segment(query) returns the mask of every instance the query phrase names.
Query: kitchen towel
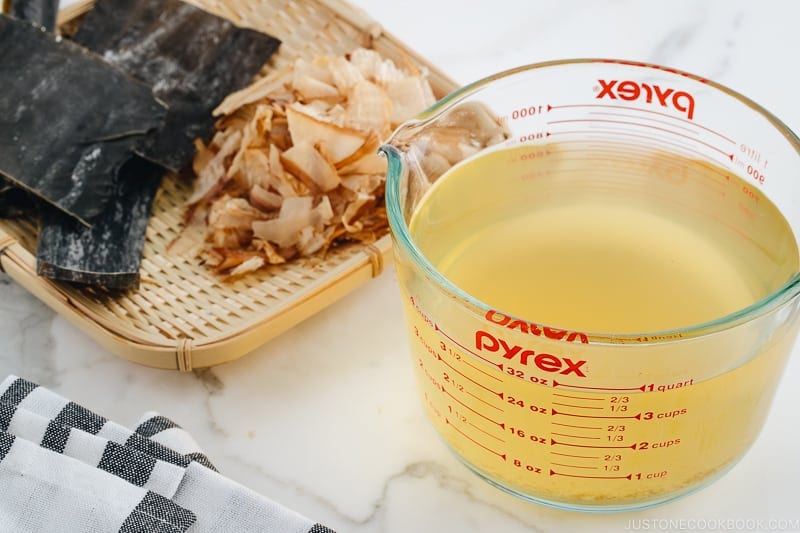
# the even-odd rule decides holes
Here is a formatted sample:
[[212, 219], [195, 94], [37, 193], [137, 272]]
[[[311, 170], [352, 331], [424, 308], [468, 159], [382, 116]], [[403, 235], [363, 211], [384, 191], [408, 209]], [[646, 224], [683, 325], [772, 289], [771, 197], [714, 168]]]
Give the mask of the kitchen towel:
[[246, 488], [219, 473], [188, 432], [167, 418], [156, 413], [147, 413], [132, 431], [25, 379], [10, 375], [0, 385], [0, 502], [0, 531], [31, 532], [71, 531], [137, 533], [219, 532], [332, 533], [330, 529]]

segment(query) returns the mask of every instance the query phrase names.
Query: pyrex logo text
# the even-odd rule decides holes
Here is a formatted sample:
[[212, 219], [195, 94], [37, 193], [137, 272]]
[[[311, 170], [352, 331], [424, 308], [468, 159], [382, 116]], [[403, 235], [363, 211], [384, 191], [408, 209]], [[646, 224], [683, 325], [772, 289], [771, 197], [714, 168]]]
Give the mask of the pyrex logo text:
[[672, 88], [663, 88], [658, 85], [628, 80], [620, 82], [616, 80], [606, 81], [599, 78], [600, 91], [595, 98], [621, 99], [628, 101], [638, 100], [643, 97], [646, 103], [653, 103], [654, 99], [663, 107], [672, 107], [678, 111], [686, 114], [689, 121], [693, 118], [695, 102], [693, 96], [684, 91], [676, 91]]
[[503, 358], [508, 359], [519, 357], [520, 364], [527, 366], [530, 358], [536, 367], [542, 371], [564, 375], [574, 374], [578, 377], [587, 377], [581, 368], [587, 362], [584, 360], [574, 361], [566, 357], [561, 357], [546, 353], [537, 353], [518, 345], [511, 345], [501, 338], [482, 330], [477, 330], [475, 336], [475, 344], [477, 349], [498, 353], [502, 353]]

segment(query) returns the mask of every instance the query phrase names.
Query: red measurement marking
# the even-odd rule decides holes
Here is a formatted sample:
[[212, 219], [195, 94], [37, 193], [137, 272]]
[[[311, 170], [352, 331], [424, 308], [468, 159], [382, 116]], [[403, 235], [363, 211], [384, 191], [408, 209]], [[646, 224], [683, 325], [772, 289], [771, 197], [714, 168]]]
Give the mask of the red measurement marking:
[[[595, 166], [591, 166], [588, 160], [586, 166], [569, 166], [565, 164], [561, 166], [555, 171], [545, 170], [541, 176], [549, 175], [568, 176], [574, 176], [580, 179], [585, 178], [586, 172], [595, 170]], [[640, 180], [642, 176], [641, 172], [635, 169], [622, 167], [614, 169], [616, 176], [633, 178], [633, 180]], [[718, 180], [708, 180], [700, 183], [707, 186], [713, 184], [717, 184]], [[725, 191], [720, 191], [713, 188], [711, 190], [718, 194], [723, 195]], [[726, 186], [723, 182], [718, 184], [722, 186]], [[638, 342], [643, 342], [642, 340], [634, 339]]]
[[724, 178], [726, 183], [730, 181], [730, 175], [727, 173], [721, 172], [715, 168], [708, 164], [702, 161], [695, 162], [707, 170], [712, 172]]
[[586, 406], [571, 404], [562, 403], [558, 402], [553, 402], [553, 405], [558, 405], [563, 406], [580, 408], [587, 409], [603, 409], [603, 407], [601, 406]]
[[[640, 118], [635, 115], [625, 113], [611, 112], [590, 112], [589, 115], [606, 116], [620, 117], [629, 118]], [[680, 129], [693, 134], [697, 133], [690, 128], [677, 125], [668, 121], [654, 119], [648, 119], [653, 122], [670, 126]]]
[[596, 469], [599, 467], [593, 466], [587, 466], [573, 465], [553, 462], [551, 464], [559, 466], [570, 467], [570, 468], [589, 469]]
[[582, 415], [574, 413], [559, 412], [551, 408], [551, 416], [560, 415], [574, 417], [596, 419], [634, 419], [641, 420], [641, 413], [637, 413], [636, 415], [626, 415], [622, 416], [618, 415]]
[[[687, 146], [660, 138], [641, 134], [628, 133], [616, 130], [609, 130], [597, 129], [592, 131], [593, 134], [601, 134], [606, 135], [610, 134], [625, 137], [632, 137], [637, 140], [647, 140], [659, 145], [663, 145], [693, 154], [701, 158], [706, 157], [703, 153]], [[572, 131], [564, 130], [557, 133], [560, 134], [587, 133], [584, 131]], [[582, 144], [586, 141], [572, 141], [566, 140], [560, 142], [561, 145], [571, 143], [577, 143]], [[637, 142], [633, 144], [647, 148], [650, 147]]]
[[[498, 364], [488, 359], [473, 351], [467, 347], [461, 344], [441, 330], [438, 325], [434, 324], [435, 330], [439, 332], [443, 336], [449, 340], [453, 343], [472, 355], [492, 365], [497, 367], [501, 370], [503, 370], [503, 363]], [[490, 376], [493, 378], [502, 381], [500, 378], [496, 378], [495, 376]]]
[[555, 432], [552, 432], [553, 435], [557, 435], [561, 436], [577, 438], [585, 439], [600, 440], [600, 437], [586, 436], [567, 434]]
[[[625, 161], [633, 154], [641, 154], [654, 161], [660, 161], [667, 165], [674, 165], [674, 157], [670, 155], [653, 153], [653, 147], [636, 142], [632, 142], [623, 148], [617, 148], [602, 144], [595, 146], [591, 151], [585, 148], [577, 149], [562, 148], [558, 150], [559, 155], [579, 155], [572, 159], [575, 161], [617, 161], [622, 157]], [[697, 164], [701, 166], [706, 170], [723, 178], [725, 182], [717, 182], [723, 185], [730, 181], [730, 174], [717, 170], [713, 167], [698, 160]], [[694, 154], [700, 157], [705, 157], [702, 153], [679, 144], [666, 142], [655, 142], [658, 144], [667, 145], [671, 147], [677, 147], [682, 151]], [[656, 141], [660, 140], [646, 136], [636, 135], [636, 140], [649, 139]], [[623, 136], [628, 135], [615, 130], [606, 133]], [[563, 141], [559, 144], [575, 143], [580, 141]], [[593, 157], [588, 157], [590, 153]]]
[[565, 387], [579, 389], [585, 389], [603, 391], [629, 391], [638, 390], [645, 393], [646, 385], [642, 385], [638, 387], [626, 388], [597, 387], [576, 385], [567, 384], [558, 382], [553, 379], [553, 387]]
[[639, 112], [655, 114], [661, 116], [667, 117], [674, 120], [684, 122], [705, 130], [727, 141], [732, 144], [736, 144], [735, 141], [717, 131], [692, 121], [665, 113], [644, 108], [604, 104], [577, 104], [573, 105], [568, 105], [552, 106], [548, 105], [548, 111], [554, 109], [569, 108], [592, 107], [607, 108], [639, 111]]
[[[625, 155], [618, 152], [616, 158], [613, 153], [600, 155], [588, 156], [584, 153], [578, 157], [567, 159], [565, 156], [564, 161], [569, 161], [573, 163], [591, 163], [598, 162], [615, 163], [617, 164], [625, 160], [618, 155]], [[627, 174], [633, 176], [641, 176], [641, 172], [638, 172], [634, 169], [627, 169], [626, 167]], [[566, 170], [577, 171], [586, 171], [585, 167], [575, 166], [571, 166]], [[570, 150], [563, 152], [567, 154], [581, 154], [581, 151], [576, 151]], [[562, 174], [565, 171], [560, 169]]]
[[474, 394], [470, 392], [465, 390], [464, 392], [472, 397], [488, 406], [502, 412], [505, 410], [492, 404]]
[[486, 450], [500, 457], [505, 461], [506, 459], [506, 454], [502, 454], [490, 448], [475, 440], [460, 430], [454, 424], [450, 423], [449, 419], [445, 418], [446, 424], [450, 425], [453, 429], [466, 438], [477, 445]]
[[551, 452], [553, 451], [549, 452], [553, 455], [557, 455], [561, 456], [577, 458], [595, 459], [599, 459], [600, 456], [587, 456], [570, 454], [566, 454], [557, 452]]
[[553, 396], [557, 396], [566, 398], [577, 399], [588, 400], [601, 401], [605, 399], [603, 398], [585, 397], [579, 396], [567, 395], [559, 393], [553, 393]]
[[487, 435], [488, 436], [493, 438], [497, 440], [502, 443], [506, 443], [507, 442], [503, 439], [494, 435], [483, 429], [475, 425], [470, 422], [467, 422], [469, 425]]
[[632, 474], [628, 474], [627, 476], [589, 476], [568, 474], [557, 472], [551, 469], [549, 474], [552, 476], [558, 475], [566, 477], [582, 478], [589, 479], [623, 479], [632, 480]]
[[559, 445], [573, 447], [585, 448], [596, 449], [636, 449], [636, 444], [628, 446], [607, 446], [587, 445], [583, 445], [571, 443], [561, 442], [551, 438], [550, 446]]
[[586, 429], [601, 430], [602, 428], [603, 427], [588, 426], [574, 425], [566, 424], [555, 422], [551, 424], [555, 425], [574, 428]]
[[502, 381], [501, 379], [490, 373], [486, 370], [475, 365], [471, 363], [466, 359], [463, 358], [458, 360], [469, 367], [495, 380]]
[[493, 394], [497, 395], [501, 399], [503, 399], [503, 392], [495, 391], [466, 375], [443, 359], [441, 355], [437, 354], [438, 360], [455, 372], [464, 378], [468, 380], [478, 386]]
[[458, 403], [472, 412], [485, 419], [497, 425], [503, 429], [505, 429], [505, 424], [497, 421], [477, 411], [471, 407], [467, 405], [457, 398], [451, 394], [442, 386], [442, 391], [449, 396]]
[[[683, 134], [669, 129], [638, 122], [618, 121], [606, 119], [564, 119], [566, 120], [552, 121], [548, 122], [548, 125], [552, 124], [573, 123], [605, 123], [635, 126], [661, 131], [696, 142], [722, 154], [733, 162], [734, 156], [732, 153], [727, 153], [723, 150], [711, 144], [694, 137]], [[592, 130], [588, 130], [590, 133]]]

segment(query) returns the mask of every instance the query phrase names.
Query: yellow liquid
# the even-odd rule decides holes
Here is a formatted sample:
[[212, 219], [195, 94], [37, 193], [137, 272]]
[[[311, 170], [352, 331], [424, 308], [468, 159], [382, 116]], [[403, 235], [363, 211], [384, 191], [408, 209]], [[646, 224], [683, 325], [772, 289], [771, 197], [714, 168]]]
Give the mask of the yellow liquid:
[[[534, 149], [524, 147], [495, 152], [456, 169], [435, 185], [415, 214], [409, 227], [420, 249], [444, 276], [475, 298], [511, 314], [548, 325], [593, 332], [633, 333], [674, 329], [713, 320], [750, 305], [785, 283], [797, 269], [797, 252], [791, 230], [777, 209], [745, 182], [722, 169], [677, 156], [660, 153], [642, 153], [630, 147], [625, 159], [595, 157], [609, 148], [560, 149], [556, 144]], [[758, 213], [753, 223], [738, 204]], [[622, 153], [627, 147], [615, 145], [611, 153]]]
[[[419, 381], [428, 415], [450, 446], [478, 473], [525, 497], [569, 507], [626, 508], [667, 500], [725, 470], [748, 448], [761, 428], [774, 388], [794, 337], [794, 323], [786, 322], [766, 332], [769, 316], [712, 338], [691, 339], [673, 330], [714, 320], [747, 307], [776, 290], [798, 270], [798, 251], [791, 229], [775, 207], [755, 187], [722, 168], [679, 156], [618, 144], [573, 145], [505, 148], [462, 164], [442, 177], [423, 198], [410, 223], [411, 235], [427, 259], [455, 286], [499, 312], [479, 319], [414, 275], [405, 262], [398, 261]], [[639, 343], [616, 345], [614, 334], [637, 334]]]

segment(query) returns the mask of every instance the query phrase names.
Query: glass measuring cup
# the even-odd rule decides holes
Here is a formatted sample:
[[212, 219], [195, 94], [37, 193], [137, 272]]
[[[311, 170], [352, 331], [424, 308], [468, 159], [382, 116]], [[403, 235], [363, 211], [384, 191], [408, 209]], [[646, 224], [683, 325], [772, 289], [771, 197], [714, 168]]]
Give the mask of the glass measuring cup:
[[664, 67], [627, 61], [588, 59], [531, 65], [498, 74], [460, 89], [398, 129], [382, 148], [388, 159], [386, 201], [417, 381], [426, 413], [445, 442], [468, 467], [495, 486], [529, 500], [561, 508], [588, 511], [616, 511], [648, 507], [686, 494], [720, 477], [745, 453], [760, 431], [798, 329], [798, 236], [800, 232], [800, 141], [784, 124], [754, 102], [712, 81]]

